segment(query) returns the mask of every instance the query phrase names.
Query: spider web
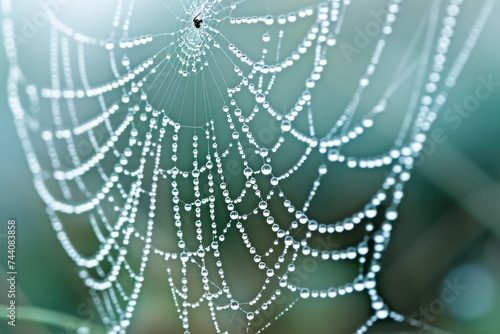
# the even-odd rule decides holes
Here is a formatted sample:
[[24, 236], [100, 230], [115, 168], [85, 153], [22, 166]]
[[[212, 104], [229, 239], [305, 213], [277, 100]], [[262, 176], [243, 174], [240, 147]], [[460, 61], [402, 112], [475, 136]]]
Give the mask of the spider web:
[[[274, 16], [249, 1], [226, 3], [219, 1], [149, 1], [148, 16], [144, 15], [146, 5], [133, 0], [116, 0], [105, 30], [78, 31], [58, 13], [46, 11], [50, 25], [48, 82], [32, 80], [21, 67], [22, 48], [16, 48], [11, 0], [2, 0], [4, 41], [9, 64], [8, 98], [35, 183], [62, 246], [73, 259], [109, 333], [124, 333], [131, 323], [145, 280], [145, 270], [152, 257], [163, 259], [173, 302], [185, 332], [192, 330], [191, 314], [198, 309], [207, 311], [215, 332], [234, 331], [235, 317], [244, 317], [247, 325], [243, 332], [251, 332], [252, 321], [275, 303], [285, 291], [295, 296], [255, 331], [261, 333], [302, 299], [331, 299], [357, 292], [367, 292], [373, 314], [356, 332], [363, 333], [379, 320], [390, 318], [439, 333], [428, 325], [407, 318], [388, 308], [377, 288], [376, 278], [381, 269], [380, 260], [388, 244], [406, 183], [431, 127], [471, 53], [495, 2], [486, 0], [465, 41], [452, 37], [460, 15], [461, 0], [433, 1], [426, 18], [414, 34], [391, 77], [373, 101], [366, 97], [389, 45], [405, 1], [390, 0], [371, 54], [343, 107], [326, 103], [324, 82], [331, 77], [340, 48], [337, 38], [345, 31], [352, 5], [350, 0], [325, 1]], [[383, 178], [370, 198], [350, 214], [325, 221], [314, 207], [325, 181], [337, 168], [385, 171]], [[372, 132], [391, 110], [391, 101], [409, 79], [414, 79], [408, 104], [394, 113], [401, 116], [397, 134], [389, 145], [382, 146], [375, 155], [358, 155], [348, 147]], [[309, 257], [324, 263], [343, 261], [356, 263], [358, 274], [344, 282], [317, 287], [297, 279], [295, 269]], [[237, 290], [236, 273], [226, 269], [228, 255], [240, 246], [249, 254], [251, 271], [258, 273], [259, 289], [243, 296]], [[85, 224], [93, 230], [83, 244], [71, 229]], [[331, 236], [355, 241], [346, 246], [324, 242]], [[299, 183], [304, 190], [301, 198], [295, 194], [299, 175], [309, 181]], [[289, 79], [299, 83], [297, 92], [283, 87]], [[451, 60], [448, 51], [454, 43], [462, 46]], [[146, 16], [152, 19], [136, 28], [135, 23]], [[195, 16], [203, 20], [198, 29], [193, 22]], [[162, 13], [159, 24], [154, 13]]]

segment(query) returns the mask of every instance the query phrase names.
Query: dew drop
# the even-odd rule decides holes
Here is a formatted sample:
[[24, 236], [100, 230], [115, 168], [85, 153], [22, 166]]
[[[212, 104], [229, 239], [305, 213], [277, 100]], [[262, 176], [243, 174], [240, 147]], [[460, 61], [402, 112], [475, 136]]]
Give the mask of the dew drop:
[[[77, 329], [76, 334], [89, 334], [90, 332], [89, 328], [85, 326], [82, 326]], [[128, 326], [128, 322], [129, 321], [126, 320], [122, 321], [122, 326]]]
[[252, 169], [250, 167], [246, 167], [243, 172], [246, 177], [250, 177], [253, 173]]
[[192, 176], [195, 178], [198, 178], [200, 175], [200, 173], [198, 169], [194, 169], [192, 172]]
[[257, 103], [261, 103], [265, 102], [266, 97], [265, 96], [263, 93], [258, 93], [257, 95], [256, 93], [255, 99], [256, 97], [256, 101]]
[[189, 256], [186, 252], [182, 252], [180, 255], [180, 258], [182, 262], [187, 262], [189, 258]]
[[386, 319], [388, 317], [389, 313], [387, 306], [384, 306], [384, 307], [376, 311], [376, 315], [378, 319]]
[[368, 252], [369, 251], [368, 246], [366, 242], [362, 242], [358, 245], [357, 250], [360, 255], [366, 255]]
[[318, 228], [318, 222], [314, 220], [310, 220], [312, 221], [309, 221], [308, 227], [310, 231], [316, 231]]
[[122, 60], [122, 64], [123, 66], [128, 67], [130, 65], [130, 61], [128, 57], [125, 54]]
[[287, 120], [284, 120], [281, 125], [281, 129], [283, 132], [287, 132], [291, 130], [291, 122]]
[[386, 219], [390, 221], [391, 221], [395, 220], [398, 216], [398, 214], [396, 208], [392, 207], [389, 207], [386, 212]]
[[268, 175], [272, 173], [272, 167], [268, 164], [264, 164], [261, 169], [261, 171], [263, 174], [264, 175]]
[[239, 308], [239, 302], [234, 300], [232, 300], [230, 304], [231, 309], [234, 310], [238, 310]]
[[324, 164], [320, 165], [320, 166], [318, 170], [320, 175], [324, 175], [326, 174], [328, 170], [326, 165]]
[[377, 215], [377, 211], [375, 207], [372, 205], [367, 205], [365, 208], [365, 214], [367, 218], [373, 218]]
[[106, 49], [110, 51], [111, 50], [113, 50], [114, 46], [114, 42], [112, 40], [108, 40], [107, 42], [106, 40], [105, 47]]

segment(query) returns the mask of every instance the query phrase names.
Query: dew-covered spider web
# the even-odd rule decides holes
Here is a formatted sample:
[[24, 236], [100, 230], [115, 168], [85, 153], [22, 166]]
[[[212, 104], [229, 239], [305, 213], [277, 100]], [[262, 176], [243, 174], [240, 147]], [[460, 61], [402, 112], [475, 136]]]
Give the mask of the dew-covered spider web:
[[[345, 294], [364, 293], [369, 297], [372, 316], [356, 330], [361, 334], [381, 319], [407, 322], [434, 332], [438, 330], [397, 313], [386, 304], [376, 285], [382, 254], [388, 245], [406, 184], [431, 127], [468, 60], [496, 0], [483, 0], [474, 20], [464, 21], [466, 37], [453, 34], [461, 24], [461, 0], [428, 1], [423, 15], [394, 55], [400, 18], [414, 2], [402, 0], [379, 1], [366, 48], [344, 44], [341, 37], [352, 32], [356, 1], [344, 0], [294, 2], [281, 14], [266, 1], [158, 0], [115, 0], [105, 4], [73, 0], [73, 17], [62, 8], [45, 8], [49, 34], [38, 44], [40, 54], [36, 66], [44, 75], [31, 76], [25, 48], [16, 35], [15, 2], [2, 0], [4, 42], [9, 64], [8, 99], [37, 190], [46, 205], [48, 214], [62, 246], [75, 263], [108, 332], [125, 333], [134, 320], [150, 261], [160, 259], [172, 297], [164, 302], [174, 305], [184, 333], [194, 332], [192, 314], [200, 310], [209, 315], [208, 332], [263, 332], [298, 303], [307, 303], [306, 299], [342, 299]], [[321, 266], [344, 261], [355, 265], [357, 273], [347, 278], [333, 276], [310, 282], [296, 276], [296, 268], [312, 257]], [[376, 180], [369, 196], [329, 186], [329, 178], [352, 170], [357, 177], [365, 174]], [[346, 214], [333, 198], [337, 195], [365, 198]], [[277, 312], [255, 327], [253, 321], [272, 306]], [[241, 277], [249, 274], [258, 289], [241, 287]], [[346, 60], [362, 52], [370, 55], [346, 68]], [[230, 268], [234, 252], [246, 253]], [[358, 149], [365, 140], [372, 153]], [[382, 131], [391, 134], [391, 139], [377, 138]], [[243, 329], [236, 329], [237, 319], [244, 319]], [[395, 100], [405, 95], [404, 105]]]

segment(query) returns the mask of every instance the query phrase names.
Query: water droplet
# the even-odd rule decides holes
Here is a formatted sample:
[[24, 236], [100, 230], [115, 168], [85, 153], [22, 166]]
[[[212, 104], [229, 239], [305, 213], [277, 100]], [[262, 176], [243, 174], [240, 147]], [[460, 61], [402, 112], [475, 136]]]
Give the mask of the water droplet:
[[243, 172], [246, 177], [250, 177], [253, 173], [253, 171], [250, 167], [246, 167]]
[[309, 221], [308, 227], [310, 231], [316, 231], [318, 227], [318, 222], [314, 220], [310, 220], [312, 221]]
[[310, 292], [308, 288], [302, 288], [300, 292], [300, 297], [305, 299], [310, 297]]
[[387, 306], [384, 305], [384, 307], [376, 311], [376, 315], [378, 319], [384, 319], [388, 317], [389, 313]]
[[377, 211], [375, 207], [372, 205], [367, 205], [365, 208], [365, 214], [367, 218], [373, 218], [377, 215]]
[[[90, 332], [89, 328], [85, 326], [84, 326], [77, 328], [76, 334], [89, 334]], [[123, 325], [125, 325], [125, 328], [128, 324], [128, 321], [124, 320], [126, 321], [122, 321]]]
[[113, 50], [114, 46], [114, 42], [112, 40], [108, 40], [107, 42], [106, 40], [105, 47], [108, 50]]
[[320, 165], [320, 166], [318, 170], [320, 175], [324, 175], [326, 174], [328, 170], [326, 165], [324, 164]]
[[368, 253], [369, 249], [368, 250], [368, 246], [366, 242], [361, 242], [358, 246], [357, 250], [360, 255], [364, 255]]
[[196, 178], [198, 178], [200, 175], [200, 171], [198, 169], [194, 169], [192, 172], [192, 176]]
[[272, 177], [270, 183], [272, 183], [270, 184], [274, 186], [278, 185], [279, 181], [278, 178], [274, 177]]
[[281, 125], [281, 129], [283, 132], [287, 132], [291, 130], [291, 122], [287, 120], [284, 120]]
[[239, 308], [239, 302], [234, 300], [232, 300], [230, 304], [231, 309], [234, 310], [238, 310]]
[[392, 207], [389, 207], [386, 212], [386, 219], [390, 221], [391, 221], [395, 220], [398, 216], [398, 214], [396, 208]]
[[328, 46], [334, 46], [336, 44], [336, 40], [334, 36], [333, 35], [329, 35], [331, 36], [328, 36], [327, 42]]
[[264, 175], [268, 175], [272, 173], [272, 167], [268, 164], [264, 164], [261, 169], [261, 171], [263, 174]]
[[128, 57], [125, 54], [122, 60], [122, 64], [123, 66], [128, 67], [130, 65], [130, 61]]
[[265, 102], [266, 97], [263, 93], [260, 93], [256, 94], [255, 98], [257, 103], [261, 103]]

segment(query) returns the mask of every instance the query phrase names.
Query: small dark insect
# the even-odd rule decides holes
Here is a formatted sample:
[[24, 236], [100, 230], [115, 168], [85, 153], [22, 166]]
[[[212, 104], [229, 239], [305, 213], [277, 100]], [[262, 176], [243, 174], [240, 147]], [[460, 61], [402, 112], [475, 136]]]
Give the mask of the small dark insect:
[[201, 15], [201, 13], [199, 14], [193, 19], [193, 24], [194, 22], [195, 27], [199, 29], [201, 27], [201, 23], [203, 23], [203, 20], [197, 18]]

